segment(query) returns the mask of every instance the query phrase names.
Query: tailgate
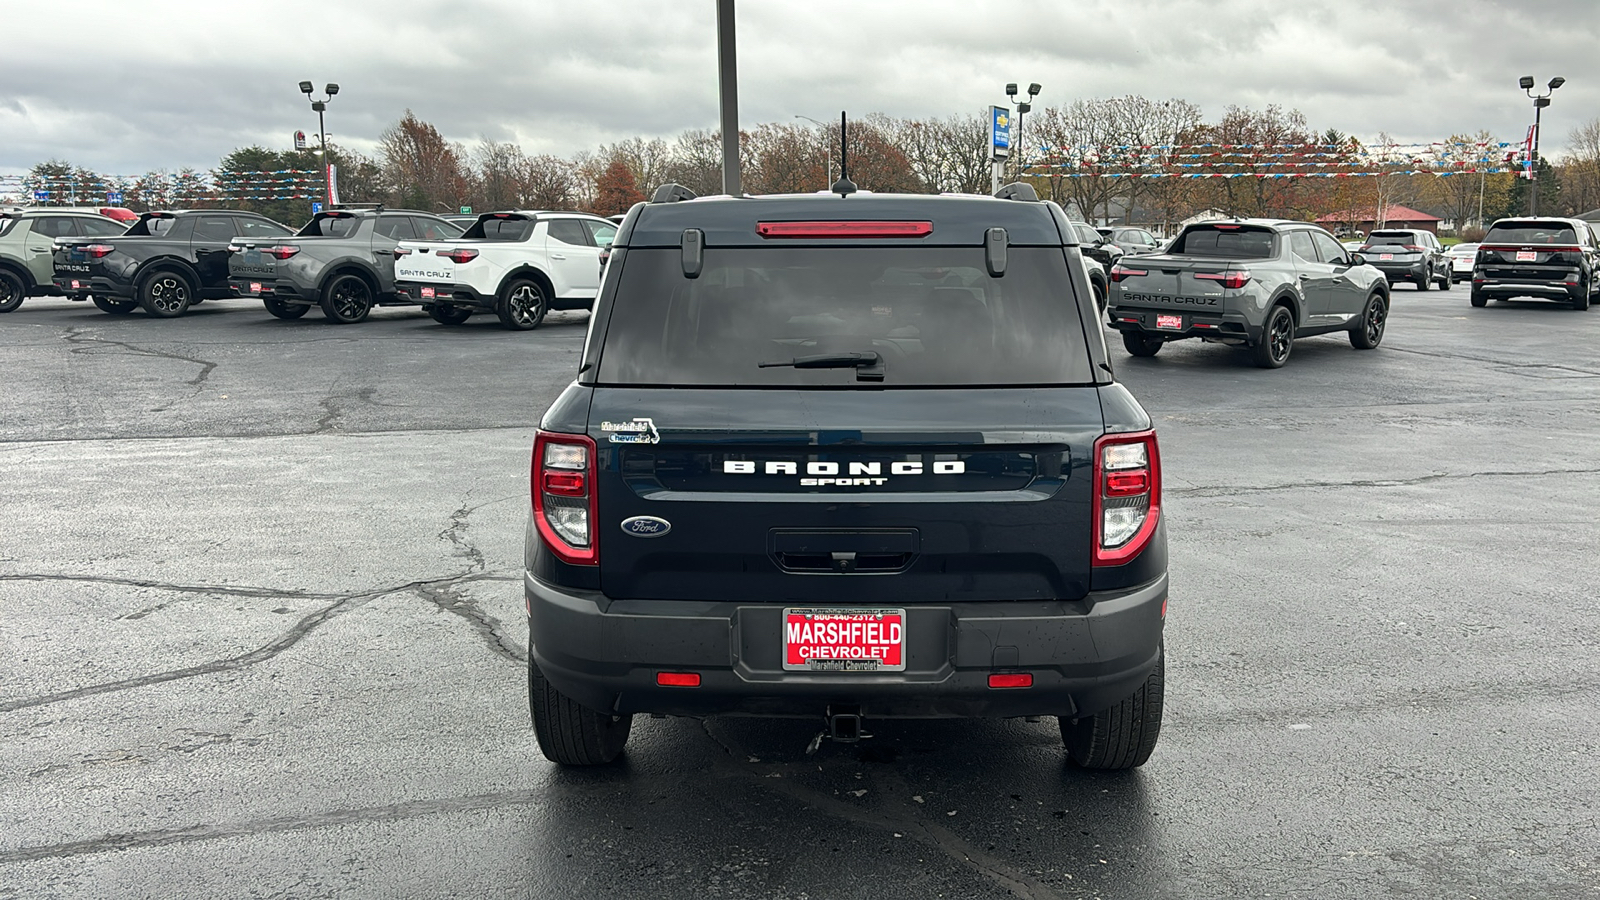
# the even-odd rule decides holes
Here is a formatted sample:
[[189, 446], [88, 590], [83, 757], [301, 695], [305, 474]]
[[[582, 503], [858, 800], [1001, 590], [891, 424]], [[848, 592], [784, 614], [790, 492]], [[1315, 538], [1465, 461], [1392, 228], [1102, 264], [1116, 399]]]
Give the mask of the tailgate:
[[448, 243], [411, 241], [401, 241], [396, 251], [395, 274], [396, 281], [452, 285], [457, 283], [456, 263], [448, 256], [442, 255], [463, 242], [457, 241]]
[[[598, 536], [601, 588], [608, 597], [776, 603], [855, 604], [1082, 598], [1089, 588], [1091, 535], [1090, 454], [1103, 422], [1096, 391], [1083, 388], [1010, 388], [1001, 390], [805, 391], [599, 388], [593, 394], [589, 433], [600, 449]], [[647, 528], [627, 523], [648, 516]]]
[[277, 274], [277, 259], [269, 253], [263, 252], [263, 246], [274, 246], [270, 244], [260, 244], [256, 242], [236, 243], [229, 246], [228, 275], [233, 278], [253, 278], [274, 279]]
[[[1120, 268], [1127, 274], [1111, 288], [1118, 305], [1193, 309], [1197, 307], [1221, 307], [1224, 294], [1222, 283], [1214, 278], [1241, 265], [1220, 261], [1204, 261], [1182, 260], [1165, 256], [1149, 256], [1127, 261]], [[1207, 280], [1200, 275], [1214, 276]]]
[[103, 268], [103, 259], [92, 258], [83, 250], [85, 246], [96, 243], [110, 243], [110, 239], [74, 238], [58, 238], [53, 241], [52, 264], [54, 276], [72, 278], [89, 277], [98, 274]]

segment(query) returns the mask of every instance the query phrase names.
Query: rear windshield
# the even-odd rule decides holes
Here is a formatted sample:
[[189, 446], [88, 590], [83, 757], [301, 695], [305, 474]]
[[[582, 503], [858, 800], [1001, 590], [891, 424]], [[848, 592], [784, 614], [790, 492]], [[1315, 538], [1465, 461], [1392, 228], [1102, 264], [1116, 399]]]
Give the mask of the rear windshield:
[[1508, 222], [1493, 225], [1484, 239], [1484, 243], [1539, 244], [1575, 244], [1579, 240], [1575, 229], [1564, 223]]
[[[790, 387], [794, 386], [899, 387], [1092, 383], [1093, 376], [1063, 250], [1059, 248], [1012, 248], [1003, 278], [988, 276], [982, 248], [769, 248], [706, 250], [703, 273], [695, 280], [684, 277], [680, 249], [639, 249], [627, 254], [605, 337], [597, 381], [613, 385]], [[801, 357], [876, 353], [884, 372], [881, 382], [862, 381], [854, 368], [761, 367], [761, 363], [789, 363]]]
[[1201, 225], [1192, 227], [1179, 236], [1166, 253], [1173, 255], [1236, 259], [1254, 259], [1269, 258], [1273, 256], [1273, 233], [1269, 230], [1247, 226], [1218, 226]]
[[316, 236], [345, 237], [350, 235], [356, 228], [359, 219], [353, 216], [326, 216], [313, 219], [299, 232], [297, 236]]
[[1375, 232], [1368, 237], [1367, 244], [1372, 245], [1382, 244], [1393, 245], [1408, 245], [1416, 242], [1416, 236], [1406, 232]]
[[124, 233], [128, 236], [148, 235], [155, 236], [163, 235], [170, 231], [176, 222], [176, 218], [171, 216], [143, 216]]
[[468, 228], [462, 237], [469, 238], [479, 238], [494, 241], [516, 242], [525, 240], [530, 234], [536, 224], [535, 220], [524, 218], [511, 219], [485, 218]]

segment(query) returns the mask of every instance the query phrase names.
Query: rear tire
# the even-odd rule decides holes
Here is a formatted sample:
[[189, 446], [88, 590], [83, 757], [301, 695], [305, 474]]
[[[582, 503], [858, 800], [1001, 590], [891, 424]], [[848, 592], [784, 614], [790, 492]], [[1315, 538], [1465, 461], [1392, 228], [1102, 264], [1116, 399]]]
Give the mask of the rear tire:
[[528, 278], [519, 278], [506, 285], [496, 305], [496, 311], [503, 326], [513, 330], [531, 330], [537, 328], [542, 321], [548, 308], [548, 303], [544, 290], [538, 282]]
[[12, 271], [5, 269], [0, 269], [0, 313], [8, 313], [20, 307], [27, 295], [26, 286], [22, 278]]
[[430, 317], [440, 324], [453, 326], [460, 325], [467, 321], [472, 314], [472, 310], [456, 307], [446, 304], [433, 304], [428, 310]]
[[335, 276], [324, 288], [321, 295], [320, 305], [327, 319], [335, 324], [351, 324], [363, 321], [371, 311], [374, 301], [374, 291], [362, 276], [351, 273]]
[[1470, 301], [1472, 306], [1478, 308], [1482, 308], [1487, 306], [1489, 298], [1486, 294], [1477, 289], [1472, 289], [1470, 293]]
[[1106, 286], [1095, 280], [1092, 284], [1092, 289], [1099, 313], [1103, 316], [1106, 312], [1108, 307], [1108, 292]]
[[1252, 356], [1256, 366], [1264, 368], [1280, 368], [1287, 362], [1292, 352], [1295, 328], [1294, 317], [1288, 306], [1279, 303], [1270, 310], [1263, 327], [1261, 339], [1252, 349]]
[[93, 295], [92, 301], [95, 306], [104, 312], [115, 315], [126, 315], [134, 311], [138, 306], [137, 300], [117, 300]]
[[149, 274], [142, 279], [137, 290], [138, 303], [149, 316], [160, 318], [174, 318], [184, 314], [193, 301], [195, 290], [185, 273], [174, 270], [160, 270]]
[[592, 710], [563, 695], [546, 681], [530, 657], [529, 666], [529, 692], [530, 712], [539, 746], [547, 759], [565, 766], [595, 766], [610, 763], [621, 753], [630, 733], [632, 715], [616, 716]]
[[1419, 291], [1426, 291], [1430, 290], [1434, 278], [1434, 274], [1430, 266], [1425, 272], [1424, 277], [1416, 281], [1416, 286]]
[[1158, 741], [1164, 704], [1164, 651], [1154, 669], [1135, 693], [1109, 709], [1090, 717], [1060, 718], [1059, 724], [1063, 742], [1072, 761], [1082, 768], [1102, 770], [1125, 770], [1143, 765], [1150, 757]]
[[310, 306], [302, 304], [290, 304], [271, 298], [263, 298], [263, 305], [270, 314], [279, 319], [290, 320], [301, 318], [309, 311]]
[[1388, 304], [1381, 293], [1374, 292], [1369, 298], [1356, 325], [1349, 333], [1350, 342], [1355, 349], [1367, 350], [1374, 349], [1381, 343], [1387, 318]]
[[1122, 337], [1125, 348], [1131, 355], [1138, 357], [1153, 357], [1158, 353], [1165, 342], [1158, 338], [1153, 338], [1138, 332], [1124, 331]]
[[1439, 284], [1440, 290], [1448, 292], [1452, 289], [1454, 282], [1454, 277], [1453, 268], [1447, 267], [1444, 272]]

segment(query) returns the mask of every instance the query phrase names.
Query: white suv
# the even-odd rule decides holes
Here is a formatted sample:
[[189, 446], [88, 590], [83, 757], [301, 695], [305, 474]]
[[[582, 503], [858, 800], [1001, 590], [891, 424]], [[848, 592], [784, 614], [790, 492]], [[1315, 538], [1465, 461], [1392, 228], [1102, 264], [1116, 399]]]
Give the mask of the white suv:
[[536, 329], [548, 310], [591, 309], [598, 292], [602, 251], [608, 249], [617, 232], [617, 224], [600, 217], [578, 213], [538, 211], [512, 211], [483, 214], [460, 238], [446, 241], [402, 241], [395, 251], [396, 293], [422, 305], [438, 323], [454, 325], [465, 321], [475, 312], [495, 312], [505, 327], [518, 330]]

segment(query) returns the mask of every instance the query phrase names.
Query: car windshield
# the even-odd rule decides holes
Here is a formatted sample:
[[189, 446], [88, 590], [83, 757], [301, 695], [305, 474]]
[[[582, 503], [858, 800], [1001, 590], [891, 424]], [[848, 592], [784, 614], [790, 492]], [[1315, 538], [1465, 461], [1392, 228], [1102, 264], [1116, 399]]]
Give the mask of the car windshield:
[[486, 216], [467, 229], [463, 237], [510, 242], [523, 241], [528, 237], [536, 224], [534, 220], [520, 217], [516, 218], [492, 216]]
[[1507, 222], [1494, 224], [1483, 241], [1486, 243], [1531, 244], [1574, 244], [1578, 242], [1578, 237], [1574, 228], [1564, 223], [1552, 222]]
[[[820, 386], [881, 388], [1028, 384], [1055, 385], [1091, 383], [1094, 379], [1064, 253], [1060, 248], [1011, 247], [1004, 277], [989, 276], [982, 248], [765, 248], [706, 250], [702, 275], [691, 280], [683, 275], [680, 249], [637, 249], [626, 254], [596, 379], [610, 385], [795, 387]], [[865, 380], [868, 368], [882, 368], [879, 381]]]
[[1372, 232], [1367, 241], [1368, 245], [1386, 244], [1391, 245], [1407, 245], [1415, 243], [1417, 239], [1414, 235], [1406, 232]]
[[1199, 225], [1186, 230], [1174, 243], [1167, 252], [1171, 255], [1239, 259], [1252, 259], [1269, 258], [1273, 256], [1273, 234], [1269, 229], [1240, 225]]

